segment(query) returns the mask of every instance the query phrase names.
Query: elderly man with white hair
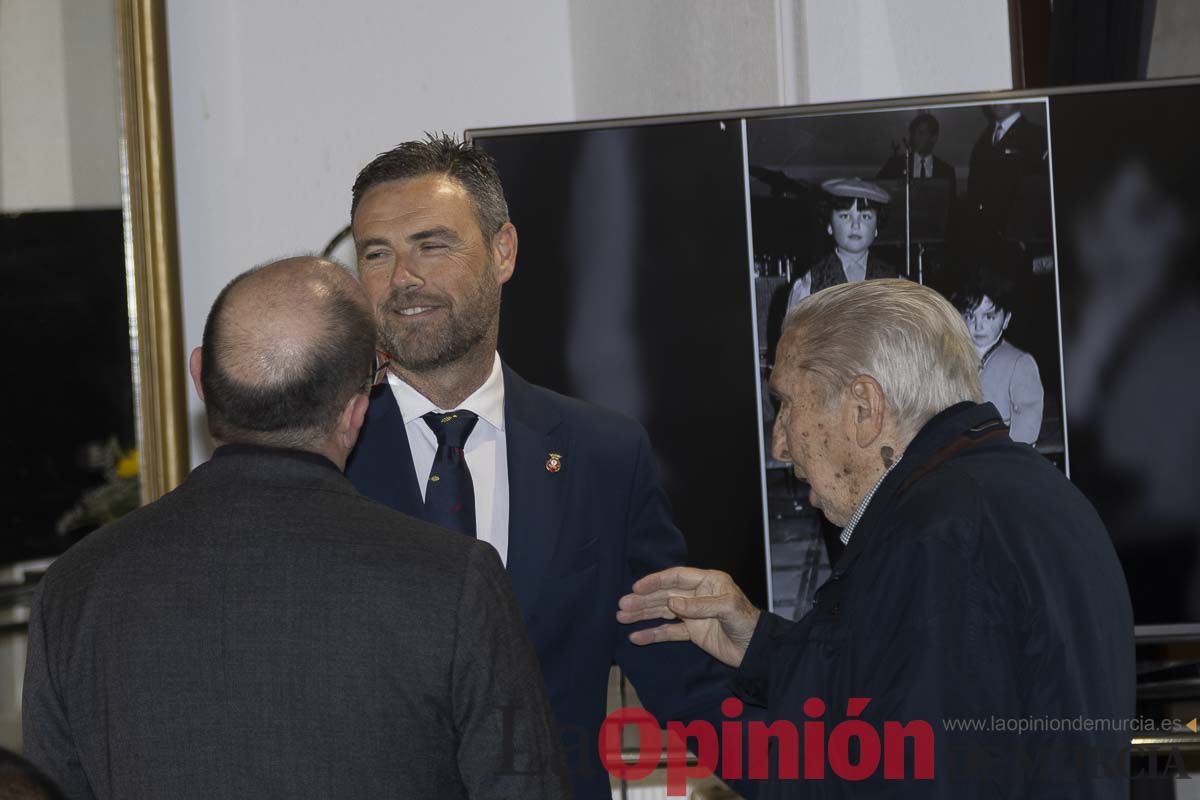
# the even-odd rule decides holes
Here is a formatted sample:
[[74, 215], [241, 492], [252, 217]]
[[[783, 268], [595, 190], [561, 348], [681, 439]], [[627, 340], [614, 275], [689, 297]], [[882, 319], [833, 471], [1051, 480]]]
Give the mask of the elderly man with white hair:
[[759, 797], [804, 796], [1099, 798], [1128, 796], [1128, 751], [1135, 685], [1132, 615], [1125, 579], [1105, 527], [1086, 498], [1033, 449], [1013, 443], [994, 406], [981, 402], [976, 351], [959, 313], [935, 291], [904, 280], [874, 280], [835, 286], [813, 294], [788, 313], [770, 386], [781, 405], [773, 436], [774, 457], [792, 462], [796, 476], [811, 485], [810, 502], [839, 527], [846, 547], [807, 615], [795, 623], [755, 608], [725, 573], [679, 567], [644, 577], [620, 603], [618, 619], [625, 623], [658, 618], [676, 621], [630, 634], [636, 644], [688, 640], [738, 670], [732, 684], [739, 697], [803, 731], [803, 768], [797, 781], [787, 775], [788, 737], [772, 740], [771, 775]]

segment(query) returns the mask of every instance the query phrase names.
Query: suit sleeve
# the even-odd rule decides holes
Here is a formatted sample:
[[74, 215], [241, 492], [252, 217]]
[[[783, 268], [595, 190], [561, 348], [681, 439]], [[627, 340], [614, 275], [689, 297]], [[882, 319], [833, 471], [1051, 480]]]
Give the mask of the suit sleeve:
[[[661, 643], [650, 647], [639, 647], [629, 642], [628, 635], [637, 629], [656, 625], [658, 620], [621, 627], [615, 659], [633, 684], [644, 705], [664, 725], [668, 720], [719, 719], [719, 703], [731, 694], [728, 682], [734, 673], [688, 642]], [[686, 560], [686, 546], [682, 534], [674, 525], [670, 508], [647, 437], [642, 433], [638, 442], [627, 532], [625, 573], [622, 591], [627, 594], [636, 580], [649, 573], [684, 564]]]
[[458, 766], [470, 798], [513, 797], [550, 800], [570, 797], [570, 787], [560, 742], [545, 693], [539, 667], [501, 561], [493, 548], [480, 542], [471, 548], [455, 620], [456, 630], [451, 680], [453, 710], [458, 739]]
[[764, 708], [771, 706], [771, 690], [773, 685], [786, 683], [791, 672], [792, 655], [783, 653], [781, 643], [786, 643], [796, 627], [796, 623], [765, 611], [760, 617], [743, 659], [732, 681], [732, 688], [739, 697], [747, 703]]
[[74, 798], [89, 798], [94, 797], [71, 733], [69, 719], [56, 684], [48, 646], [43, 583], [38, 589], [32, 604], [28, 633], [28, 648], [24, 680], [22, 704], [23, 755], [40, 769], [63, 790], [66, 796]]
[[1014, 441], [1034, 444], [1039, 435], [1043, 417], [1044, 403], [1044, 392], [1036, 362], [1029, 353], [1023, 353], [1016, 360], [1009, 387], [1011, 407], [1010, 434]]

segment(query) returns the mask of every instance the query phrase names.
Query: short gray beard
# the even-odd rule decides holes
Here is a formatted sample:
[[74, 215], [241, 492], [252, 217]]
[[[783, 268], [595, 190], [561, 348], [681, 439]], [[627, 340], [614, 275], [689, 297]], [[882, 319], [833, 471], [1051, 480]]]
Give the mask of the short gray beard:
[[489, 266], [477, 284], [475, 293], [463, 299], [458, 309], [452, 309], [444, 325], [430, 336], [418, 339], [405, 335], [392, 324], [391, 313], [385, 308], [401, 298], [397, 293], [391, 294], [380, 306], [378, 315], [380, 340], [391, 361], [400, 368], [415, 373], [426, 373], [455, 364], [493, 333], [500, 306], [500, 287], [494, 284], [494, 266]]

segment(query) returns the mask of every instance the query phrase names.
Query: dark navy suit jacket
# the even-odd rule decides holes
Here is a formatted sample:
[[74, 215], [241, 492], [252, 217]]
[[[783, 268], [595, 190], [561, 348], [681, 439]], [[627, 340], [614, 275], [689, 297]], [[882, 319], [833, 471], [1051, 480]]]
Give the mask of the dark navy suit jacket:
[[[648, 437], [640, 425], [625, 417], [530, 384], [504, 366], [506, 437], [510, 492], [508, 574], [537, 655], [560, 730], [577, 798], [612, 798], [607, 777], [598, 756], [598, 730], [606, 714], [606, 691], [610, 666], [615, 660], [629, 677], [645, 707], [661, 722], [703, 718], [716, 722], [732, 673], [689, 643], [670, 643], [641, 648], [627, 641], [633, 628], [616, 622], [617, 601], [640, 576], [685, 562], [686, 545], [672, 518]], [[358, 446], [345, 472], [361, 493], [410, 515], [420, 516], [423, 503], [400, 410], [386, 384], [374, 392]], [[558, 473], [546, 469], [550, 452], [562, 455]]]

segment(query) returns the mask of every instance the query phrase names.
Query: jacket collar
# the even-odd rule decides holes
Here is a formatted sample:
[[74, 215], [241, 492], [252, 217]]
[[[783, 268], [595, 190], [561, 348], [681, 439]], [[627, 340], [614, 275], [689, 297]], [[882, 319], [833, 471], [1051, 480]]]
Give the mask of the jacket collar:
[[396, 399], [387, 382], [371, 390], [370, 403], [358, 443], [348, 462], [347, 473], [363, 494], [411, 516], [421, 518], [423, 511], [423, 503], [413, 464], [406, 430]]
[[358, 494], [352, 484], [331, 460], [320, 454], [305, 451], [245, 444], [224, 444], [217, 448], [210, 460], [198, 466], [187, 478], [187, 482], [197, 484], [255, 484], [298, 487], [325, 490], [348, 494]]
[[322, 454], [309, 451], [295, 449], [271, 447], [242, 443], [229, 443], [220, 445], [213, 453], [212, 458], [217, 459], [236, 457], [251, 457], [280, 459], [309, 464], [334, 470], [340, 474], [341, 470], [332, 461]]
[[550, 434], [563, 422], [562, 408], [550, 401], [554, 394], [534, 387], [522, 378], [506, 364], [502, 364], [505, 396], [505, 412], [506, 425], [517, 422], [529, 431], [542, 435]]
[[[554, 393], [533, 387], [504, 364], [506, 439], [509, 479], [509, 545], [506, 565], [518, 603], [527, 622], [537, 616], [537, 598], [557, 545], [564, 518], [568, 493], [577, 473], [573, 441], [562, 431], [563, 413]], [[552, 471], [549, 462], [557, 454], [559, 467]]]
[[875, 530], [885, 518], [892, 500], [947, 459], [964, 449], [1007, 430], [992, 403], [977, 403], [966, 401], [954, 405], [937, 414], [925, 424], [905, 449], [902, 459], [880, 485], [855, 529], [855, 533], [832, 570], [839, 577], [869, 544]]

